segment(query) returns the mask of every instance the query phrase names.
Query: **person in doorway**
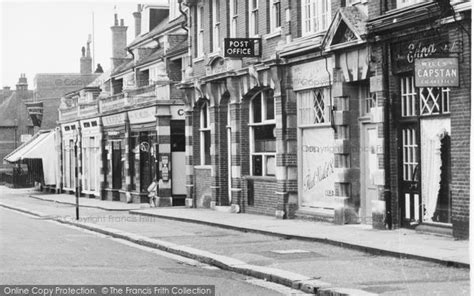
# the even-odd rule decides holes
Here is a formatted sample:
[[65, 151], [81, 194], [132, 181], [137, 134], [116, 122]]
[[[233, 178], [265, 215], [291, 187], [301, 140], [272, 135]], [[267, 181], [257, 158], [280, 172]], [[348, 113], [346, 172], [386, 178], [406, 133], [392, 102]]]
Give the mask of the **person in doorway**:
[[148, 193], [149, 201], [151, 207], [156, 207], [157, 205], [157, 196], [158, 182], [156, 178], [154, 178], [152, 182], [147, 189]]

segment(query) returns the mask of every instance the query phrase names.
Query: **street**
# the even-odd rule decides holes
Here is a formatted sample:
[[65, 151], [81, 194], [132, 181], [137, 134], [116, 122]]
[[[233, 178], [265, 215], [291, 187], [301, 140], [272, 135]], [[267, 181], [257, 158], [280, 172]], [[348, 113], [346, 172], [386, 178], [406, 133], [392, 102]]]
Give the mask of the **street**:
[[[248, 233], [196, 224], [134, 215], [124, 211], [108, 211], [92, 208], [81, 208], [81, 221], [130, 233], [135, 233], [148, 237], [231, 257], [258, 266], [276, 268], [306, 275], [342, 287], [358, 289], [382, 295], [469, 295], [469, 269], [449, 267], [424, 261], [381, 256], [321, 243], [279, 238], [260, 234]], [[163, 256], [163, 252], [146, 250], [133, 244], [95, 234], [69, 226], [0, 208], [0, 231], [2, 235], [0, 269], [1, 283], [82, 284], [214, 284], [219, 295], [275, 295], [276, 291], [253, 285], [245, 276], [200, 264], [184, 264]], [[75, 206], [44, 201], [28, 197], [28, 193], [10, 191], [0, 194], [1, 203], [47, 214], [51, 217], [61, 217], [74, 220]]]
[[[0, 226], [1, 240], [0, 274], [1, 284], [108, 284], [113, 285], [136, 284], [163, 285], [167, 284], [180, 285], [216, 285], [216, 295], [272, 295], [281, 294], [277, 291], [263, 288], [248, 282], [245, 276], [203, 265], [192, 265], [192, 259], [188, 263], [165, 257], [157, 251], [153, 252], [124, 244], [112, 239], [100, 236], [45, 220], [31, 217], [1, 208], [0, 212], [1, 222]], [[282, 287], [281, 291], [290, 290]]]

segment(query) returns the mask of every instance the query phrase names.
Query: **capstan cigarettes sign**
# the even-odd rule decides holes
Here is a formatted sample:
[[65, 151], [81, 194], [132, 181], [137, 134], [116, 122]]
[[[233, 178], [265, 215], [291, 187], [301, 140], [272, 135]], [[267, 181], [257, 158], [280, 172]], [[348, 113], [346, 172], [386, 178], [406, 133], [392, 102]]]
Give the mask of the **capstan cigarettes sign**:
[[422, 59], [415, 59], [415, 87], [459, 87], [459, 73], [458, 58], [424, 58]]

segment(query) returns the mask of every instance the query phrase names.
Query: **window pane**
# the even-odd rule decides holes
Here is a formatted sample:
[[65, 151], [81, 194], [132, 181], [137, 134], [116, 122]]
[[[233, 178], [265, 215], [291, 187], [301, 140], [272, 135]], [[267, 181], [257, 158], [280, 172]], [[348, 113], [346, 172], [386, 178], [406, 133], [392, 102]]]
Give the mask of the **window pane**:
[[261, 97], [261, 93], [254, 98], [252, 102], [253, 106], [253, 122], [256, 123], [262, 122], [262, 114]]
[[275, 175], [276, 161], [275, 156], [266, 156], [266, 175]]
[[210, 149], [211, 143], [211, 138], [210, 131], [205, 131], [204, 134], [204, 164], [206, 165], [210, 165], [211, 163]]
[[254, 136], [255, 140], [254, 147], [254, 152], [275, 152], [276, 150], [276, 139], [274, 135], [274, 131], [275, 125], [264, 125], [266, 126], [262, 126], [254, 127]]
[[266, 101], [266, 114], [267, 120], [275, 119], [274, 103], [274, 99], [273, 96], [267, 96]]
[[252, 158], [253, 170], [252, 174], [255, 176], [262, 176], [262, 155], [253, 155]]
[[208, 126], [208, 120], [207, 115], [208, 117], [207, 108], [207, 103], [206, 103], [202, 106], [201, 113], [202, 119], [201, 123], [201, 128], [207, 128]]

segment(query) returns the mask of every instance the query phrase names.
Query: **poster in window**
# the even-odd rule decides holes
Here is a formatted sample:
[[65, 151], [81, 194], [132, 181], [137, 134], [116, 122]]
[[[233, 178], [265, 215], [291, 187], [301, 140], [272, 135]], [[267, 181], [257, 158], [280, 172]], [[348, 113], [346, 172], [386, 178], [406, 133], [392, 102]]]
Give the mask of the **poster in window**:
[[301, 159], [302, 167], [302, 187], [301, 206], [305, 207], [330, 208], [334, 208], [334, 186], [336, 174], [335, 175], [334, 140], [334, 130], [329, 126], [328, 128], [312, 128], [304, 129], [302, 133]]

